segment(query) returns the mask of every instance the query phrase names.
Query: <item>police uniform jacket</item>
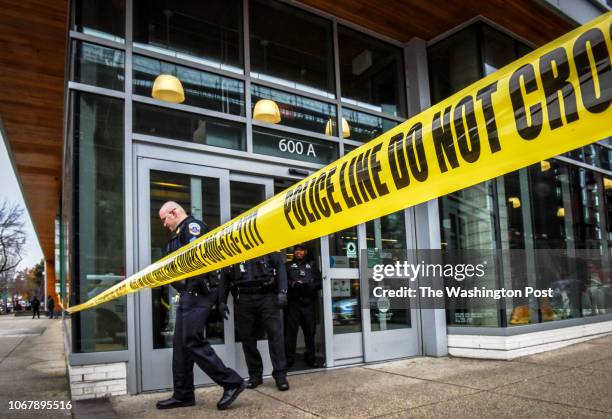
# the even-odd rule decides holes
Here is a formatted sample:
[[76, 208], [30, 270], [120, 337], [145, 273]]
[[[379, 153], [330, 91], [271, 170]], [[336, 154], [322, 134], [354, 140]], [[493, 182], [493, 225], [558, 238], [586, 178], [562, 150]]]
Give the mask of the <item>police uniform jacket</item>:
[[[204, 223], [196, 219], [192, 216], [187, 216], [177, 227], [166, 247], [165, 254], [167, 255], [177, 250], [200, 237], [208, 232], [208, 226]], [[179, 281], [177, 281], [170, 284], [178, 291], [199, 292], [206, 293], [209, 289], [209, 287], [218, 285], [220, 278], [220, 271], [215, 271]]]
[[274, 252], [260, 257], [248, 260], [231, 266], [224, 271], [223, 289], [219, 293], [226, 297], [229, 293], [230, 287], [239, 292], [247, 292], [251, 290], [259, 292], [271, 292], [278, 293], [287, 291], [287, 276], [284, 263], [284, 257], [282, 253], [278, 252]]
[[290, 300], [299, 299], [312, 299], [316, 297], [318, 292], [322, 287], [322, 281], [321, 274], [312, 261], [303, 260], [299, 261], [294, 259], [286, 264], [286, 267], [288, 279], [288, 297]]

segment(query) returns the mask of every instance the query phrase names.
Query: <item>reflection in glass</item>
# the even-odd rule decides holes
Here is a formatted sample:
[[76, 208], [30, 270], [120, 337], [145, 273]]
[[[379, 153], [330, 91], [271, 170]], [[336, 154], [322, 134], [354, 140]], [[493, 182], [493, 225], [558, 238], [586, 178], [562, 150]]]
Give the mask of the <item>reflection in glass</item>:
[[186, 67], [173, 64], [142, 56], [134, 55], [133, 60], [134, 75], [133, 80], [133, 93], [150, 97], [155, 79], [159, 74], [171, 74], [176, 76], [182, 83], [185, 95], [185, 100], [182, 104], [204, 108], [220, 112], [236, 115], [244, 115], [244, 83], [241, 81]]
[[251, 77], [269, 81], [289, 87], [322, 95], [334, 99], [334, 83], [332, 33], [331, 22], [327, 20], [283, 3], [258, 0], [250, 0], [250, 43]]
[[404, 66], [402, 49], [340, 25], [338, 31], [342, 101], [372, 110], [396, 116], [406, 116], [406, 103], [404, 77]]
[[[125, 278], [125, 251], [123, 217], [124, 211], [124, 128], [123, 123], [124, 105], [122, 100], [86, 93], [73, 92], [71, 98], [73, 110], [72, 131], [74, 135], [74, 178], [73, 201], [76, 205], [74, 225], [77, 230], [74, 238], [75, 251], [74, 260], [76, 276], [72, 290], [73, 303], [84, 303]], [[72, 316], [72, 344], [74, 353], [120, 350], [126, 349], [126, 298], [122, 297], [91, 309], [82, 311]]]
[[350, 127], [350, 134], [349, 139], [354, 141], [367, 142], [379, 136], [383, 133], [396, 126], [398, 122], [345, 108], [342, 109], [343, 117], [347, 120]]
[[134, 21], [134, 46], [201, 63], [213, 67], [239, 73], [243, 73], [242, 16], [242, 0], [208, 0], [204, 5], [198, 0], [184, 0], [180, 2], [167, 2], [163, 0], [135, 0], [133, 5]]
[[473, 25], [443, 40], [428, 48], [428, 64], [430, 80], [432, 103], [436, 103], [474, 82], [482, 78], [476, 27]]
[[[442, 249], [496, 249], [493, 181], [487, 181], [445, 196], [439, 200], [440, 209]], [[453, 300], [449, 297], [447, 315], [449, 324], [459, 325], [499, 327], [499, 314], [498, 304], [476, 299], [470, 299], [468, 308], [455, 308]], [[492, 266], [486, 270], [486, 275], [479, 279], [479, 285], [494, 289], [497, 279], [497, 269]]]
[[[251, 86], [253, 108], [257, 102], [262, 99], [271, 99], [280, 107], [281, 120], [278, 124], [311, 131], [320, 134], [324, 134], [332, 136], [337, 135], [336, 122], [336, 107], [331, 104], [296, 95], [275, 89], [256, 85]], [[327, 129], [328, 122], [331, 129]]]
[[293, 134], [289, 134], [253, 127], [253, 151], [256, 153], [309, 162], [320, 164], [326, 164], [330, 163], [338, 158], [338, 144], [334, 142], [324, 140], [314, 139]]
[[407, 249], [406, 236], [405, 219], [404, 210], [402, 210], [371, 221], [366, 223], [366, 238], [368, 254], [368, 267], [372, 267], [375, 264], [391, 264], [398, 260], [406, 260], [407, 255], [401, 251]]
[[332, 314], [333, 328], [333, 334], [339, 334], [361, 332], [362, 328], [361, 321], [360, 287], [358, 278], [354, 279], [331, 279]]
[[[190, 214], [199, 219], [203, 220], [211, 229], [217, 227], [220, 223], [219, 179], [152, 170], [150, 174], [150, 220], [151, 242], [151, 262], [156, 261], [163, 257], [165, 248], [170, 237], [170, 232], [164, 228], [159, 218], [158, 211], [165, 202], [170, 200], [178, 203]], [[174, 331], [176, 311], [179, 295], [170, 284], [152, 289], [152, 305], [153, 343], [154, 349], [171, 348]], [[224, 337], [223, 320], [216, 310], [212, 310], [207, 322], [206, 335], [211, 344], [222, 344]]]
[[124, 52], [117, 50], [93, 44], [82, 42], [75, 42], [74, 53], [75, 55], [73, 67], [73, 80], [78, 82], [111, 89], [120, 90], [124, 90]]
[[246, 149], [244, 126], [238, 123], [171, 109], [158, 107], [134, 102], [133, 107], [133, 132], [142, 134], [220, 147], [242, 150]]
[[573, 227], [574, 237], [574, 245], [576, 249], [598, 249], [603, 250], [603, 241], [599, 208], [600, 200], [600, 184], [599, 175], [592, 171], [574, 166], [568, 166], [570, 183], [570, 189], [572, 204], [572, 219], [571, 223]]
[[[393, 264], [398, 261], [402, 262], [408, 260], [404, 210], [397, 212], [366, 223], [367, 263], [368, 269], [377, 264]], [[369, 275], [370, 299], [369, 306], [371, 327], [371, 331], [380, 331], [410, 327], [410, 309], [409, 298], [399, 298], [391, 305], [389, 298], [383, 296], [376, 298], [372, 291], [376, 286], [386, 290], [398, 290], [403, 286], [410, 286], [409, 282], [397, 278], [387, 277], [380, 281], [374, 281]]]
[[125, 35], [125, 0], [76, 0], [75, 19], [76, 30], [83, 33], [109, 39], [114, 41], [123, 42]]
[[358, 257], [359, 247], [357, 231], [357, 226], [354, 226], [347, 229], [333, 233], [328, 236], [330, 257], [330, 268], [358, 268], [359, 264]]

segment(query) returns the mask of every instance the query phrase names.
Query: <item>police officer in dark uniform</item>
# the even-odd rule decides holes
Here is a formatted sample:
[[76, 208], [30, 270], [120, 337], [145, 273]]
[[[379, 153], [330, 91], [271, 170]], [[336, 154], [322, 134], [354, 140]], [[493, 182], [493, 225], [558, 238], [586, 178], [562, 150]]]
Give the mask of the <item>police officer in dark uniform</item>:
[[322, 284], [321, 274], [312, 261], [307, 259], [307, 247], [303, 244], [296, 244], [294, 248], [293, 260], [286, 263], [288, 282], [288, 304], [284, 312], [285, 328], [285, 345], [288, 368], [292, 366], [295, 360], [297, 335], [299, 327], [302, 327], [306, 348], [304, 358], [306, 365], [311, 367], [315, 366], [315, 356], [316, 300]]
[[[171, 398], [157, 403], [157, 409], [167, 409], [195, 405], [193, 372], [194, 362], [217, 384], [223, 387], [224, 391], [223, 395], [217, 404], [219, 410], [226, 409], [247, 386], [238, 373], [224, 365], [204, 335], [208, 317], [212, 307], [218, 301], [218, 286], [221, 280], [220, 270], [170, 284], [181, 294], [177, 309], [173, 342], [173, 360], [172, 364], [174, 391]], [[206, 233], [208, 229], [206, 225], [192, 216], [188, 216], [183, 208], [175, 202], [165, 202], [158, 213], [162, 222], [173, 234], [166, 248], [166, 254], [171, 253]]]
[[[286, 364], [284, 348], [284, 342], [280, 309], [287, 305], [287, 281], [283, 255], [279, 252], [275, 252], [234, 265], [228, 269], [225, 284], [227, 291], [231, 287], [235, 297], [236, 305], [237, 327], [241, 340], [249, 374], [247, 388], [253, 389], [262, 384], [263, 366], [261, 355], [257, 348], [257, 327], [263, 323], [267, 334], [270, 355], [273, 367], [273, 374], [278, 390], [285, 391], [290, 388], [286, 377]], [[224, 314], [226, 304], [220, 304], [219, 311]], [[228, 293], [224, 290], [224, 303]]]

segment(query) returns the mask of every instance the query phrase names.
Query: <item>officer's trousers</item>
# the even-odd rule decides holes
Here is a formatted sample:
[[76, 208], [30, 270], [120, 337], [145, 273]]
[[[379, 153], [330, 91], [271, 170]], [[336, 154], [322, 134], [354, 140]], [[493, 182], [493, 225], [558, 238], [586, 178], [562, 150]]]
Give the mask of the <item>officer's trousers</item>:
[[313, 299], [290, 299], [288, 305], [285, 309], [285, 325], [285, 345], [287, 364], [290, 366], [294, 364], [296, 352], [296, 344], [299, 327], [302, 327], [306, 349], [304, 356], [305, 363], [310, 366], [314, 363], [315, 357], [315, 329], [316, 325], [315, 310], [315, 304]]
[[225, 366], [203, 334], [211, 308], [217, 297], [217, 289], [215, 288], [207, 295], [198, 294], [198, 295], [181, 292], [179, 303], [177, 308], [174, 334], [173, 339], [173, 361], [172, 365], [174, 389], [173, 397], [179, 400], [194, 400], [194, 378], [193, 374], [194, 362], [217, 384], [225, 389], [239, 386], [242, 382], [242, 378], [233, 370]]
[[263, 372], [263, 364], [260, 352], [257, 348], [257, 324], [263, 324], [267, 334], [269, 350], [273, 369], [272, 375], [277, 380], [286, 378], [286, 365], [283, 333], [277, 295], [273, 293], [262, 293], [252, 294], [240, 293], [236, 307], [237, 325], [242, 344], [250, 378], [261, 379]]

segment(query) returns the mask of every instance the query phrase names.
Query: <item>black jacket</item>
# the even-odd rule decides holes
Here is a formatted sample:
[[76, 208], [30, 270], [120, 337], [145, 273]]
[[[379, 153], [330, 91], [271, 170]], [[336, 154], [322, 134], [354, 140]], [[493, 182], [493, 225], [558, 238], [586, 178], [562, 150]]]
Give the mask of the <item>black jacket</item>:
[[317, 296], [317, 292], [322, 288], [322, 277], [320, 272], [312, 261], [306, 260], [299, 261], [294, 259], [291, 261], [286, 263], [288, 286], [288, 295], [289, 299], [302, 298], [314, 298]]
[[272, 253], [237, 264], [231, 266], [225, 269], [222, 276], [222, 280], [219, 291], [220, 298], [225, 302], [231, 288], [237, 286], [241, 287], [258, 286], [262, 284], [263, 278], [257, 277], [258, 271], [261, 271], [261, 266], [263, 262], [274, 270], [275, 291], [279, 292], [286, 292], [288, 287], [287, 282], [287, 277], [284, 260], [285, 261], [284, 255], [280, 252], [272, 252]]
[[[177, 250], [200, 237], [206, 234], [209, 230], [208, 226], [204, 223], [196, 219], [192, 216], [187, 216], [177, 227], [166, 247], [165, 252], [165, 256]], [[202, 292], [205, 288], [203, 282], [208, 282], [212, 280], [213, 283], [218, 282], [216, 273], [210, 273], [192, 277], [184, 280], [170, 283], [178, 291], [197, 291]]]

